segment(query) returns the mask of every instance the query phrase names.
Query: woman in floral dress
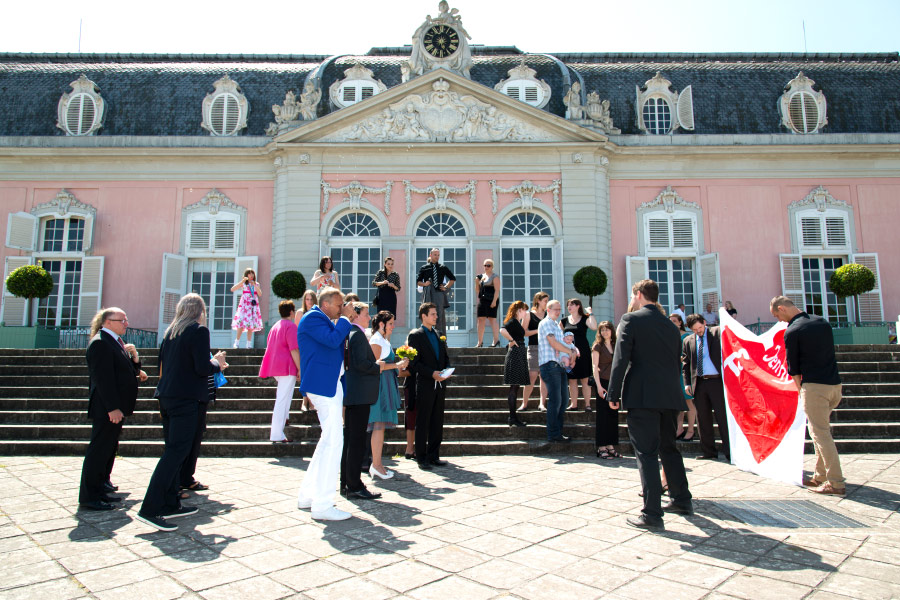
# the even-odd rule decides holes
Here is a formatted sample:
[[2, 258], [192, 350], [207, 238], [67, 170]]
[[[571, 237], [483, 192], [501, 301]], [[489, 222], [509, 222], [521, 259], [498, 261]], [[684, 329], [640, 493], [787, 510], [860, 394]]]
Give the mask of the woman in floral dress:
[[252, 348], [252, 337], [254, 332], [262, 330], [262, 321], [259, 303], [260, 299], [261, 288], [256, 279], [256, 272], [251, 268], [246, 268], [242, 279], [231, 288], [232, 293], [241, 290], [241, 295], [237, 310], [233, 316], [232, 327], [236, 332], [233, 348], [238, 348], [242, 333], [246, 330], [246, 348]]

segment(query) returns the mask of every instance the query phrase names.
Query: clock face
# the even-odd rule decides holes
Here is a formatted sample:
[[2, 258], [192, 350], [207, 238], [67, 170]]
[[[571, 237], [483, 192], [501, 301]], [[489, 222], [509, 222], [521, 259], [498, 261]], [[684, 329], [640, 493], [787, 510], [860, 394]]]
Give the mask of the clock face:
[[446, 58], [455, 53], [459, 47], [459, 35], [456, 30], [449, 26], [445, 25], [435, 25], [427, 30], [423, 37], [423, 43], [426, 51], [435, 58]]

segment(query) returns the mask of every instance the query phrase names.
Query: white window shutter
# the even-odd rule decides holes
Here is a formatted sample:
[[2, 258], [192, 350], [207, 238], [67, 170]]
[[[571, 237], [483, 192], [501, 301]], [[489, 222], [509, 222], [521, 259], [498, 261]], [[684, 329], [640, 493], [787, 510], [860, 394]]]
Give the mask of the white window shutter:
[[82, 252], [89, 252], [93, 247], [93, 232], [94, 218], [90, 216], [86, 216], [83, 220], [84, 224]]
[[187, 249], [202, 252], [210, 250], [211, 234], [211, 221], [207, 219], [199, 218], [189, 221], [188, 228], [188, 234]]
[[787, 297], [801, 310], [806, 310], [801, 256], [798, 254], [779, 254], [780, 263], [783, 295]]
[[823, 249], [822, 220], [819, 216], [814, 217], [803, 217], [799, 219], [800, 235], [800, 246], [805, 249]]
[[34, 251], [37, 234], [38, 218], [26, 212], [9, 213], [5, 247], [28, 251]]
[[92, 320], [101, 307], [104, 260], [104, 256], [83, 257], [82, 262], [80, 300], [78, 318], [78, 327], [89, 327]]
[[[565, 263], [564, 256], [564, 247], [563, 240], [561, 239], [555, 244], [554, 251], [554, 264], [553, 283], [554, 289], [550, 292], [551, 298], [562, 298], [566, 296], [565, 291], [565, 278], [564, 267]], [[470, 256], [475, 256], [474, 252], [470, 252]]]
[[646, 257], [634, 256], [626, 256], [626, 290], [627, 302], [630, 302], [631, 296], [631, 289], [634, 283], [642, 280], [647, 279], [649, 271], [648, 259]]
[[672, 218], [672, 230], [673, 248], [678, 249], [696, 249], [696, 236], [694, 235], [695, 223], [694, 218]]
[[10, 256], [5, 258], [5, 268], [3, 282], [3, 286], [2, 307], [0, 307], [0, 319], [6, 326], [23, 326], [27, 324], [27, 312], [28, 304], [27, 299], [14, 296], [7, 291], [5, 283], [6, 279], [12, 271], [23, 266], [32, 264], [32, 257], [18, 257]]
[[679, 124], [683, 129], [690, 130], [694, 130], [694, 120], [692, 96], [692, 90], [691, 86], [687, 86], [682, 91], [678, 97], [676, 111]]
[[863, 253], [851, 255], [852, 262], [865, 266], [871, 270], [875, 275], [876, 281], [875, 288], [869, 292], [859, 295], [859, 314], [858, 316], [860, 321], [883, 321], [884, 319], [882, 295], [877, 253]]
[[647, 234], [647, 247], [650, 249], [669, 249], [672, 245], [670, 231], [671, 220], [667, 218], [649, 218], [646, 220], [647, 226], [646, 230]]
[[699, 291], [701, 298], [700, 312], [705, 309], [707, 303], [712, 304], [714, 312], [720, 304], [721, 294], [721, 283], [718, 253], [705, 254], [698, 258]]
[[163, 257], [159, 311], [158, 340], [161, 341], [166, 328], [173, 320], [177, 303], [186, 292], [187, 286], [187, 271], [188, 261], [186, 256], [164, 253]]
[[849, 243], [849, 238], [847, 230], [847, 218], [843, 216], [825, 216], [825, 242], [827, 247], [836, 249], [845, 248]]
[[[257, 275], [257, 281], [259, 281], [258, 266], [258, 256], [247, 256], [245, 257], [237, 257], [235, 260], [235, 282], [240, 281], [243, 277], [244, 270], [251, 267]], [[235, 293], [241, 293], [240, 290]], [[259, 283], [262, 287], [262, 282]]]
[[217, 219], [214, 223], [215, 232], [214, 230], [213, 249], [216, 251], [224, 250], [225, 251], [237, 251], [237, 237], [238, 229], [236, 220], [229, 220]]

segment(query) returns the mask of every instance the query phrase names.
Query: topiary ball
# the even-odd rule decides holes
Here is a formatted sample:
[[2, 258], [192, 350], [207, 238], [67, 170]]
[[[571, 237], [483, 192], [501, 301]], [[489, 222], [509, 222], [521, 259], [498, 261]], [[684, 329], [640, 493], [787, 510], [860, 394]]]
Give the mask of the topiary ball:
[[303, 294], [307, 288], [307, 284], [303, 275], [299, 271], [291, 270], [280, 272], [275, 276], [271, 283], [273, 293], [279, 297], [286, 299], [299, 299]]
[[53, 278], [45, 269], [38, 265], [26, 265], [13, 270], [6, 279], [6, 289], [13, 295], [17, 297], [30, 299], [47, 297], [52, 291], [53, 287]]
[[863, 265], [851, 263], [840, 267], [834, 272], [829, 280], [829, 285], [833, 293], [840, 297], [851, 297], [871, 291], [875, 287], [876, 281], [875, 274], [868, 268]]
[[592, 297], [602, 295], [607, 288], [608, 280], [606, 273], [598, 267], [594, 266], [585, 266], [578, 270], [573, 277], [573, 285], [576, 292], [584, 296]]

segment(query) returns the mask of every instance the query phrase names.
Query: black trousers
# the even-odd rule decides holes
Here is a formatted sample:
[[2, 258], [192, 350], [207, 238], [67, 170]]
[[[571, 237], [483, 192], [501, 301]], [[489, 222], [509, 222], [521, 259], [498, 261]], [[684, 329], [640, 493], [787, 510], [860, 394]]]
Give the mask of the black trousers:
[[159, 398], [165, 444], [163, 453], [152, 475], [139, 513], [146, 516], [159, 516], [180, 506], [179, 493], [179, 477], [181, 469], [193, 446], [198, 420], [199, 403], [196, 399], [172, 398]]
[[353, 492], [363, 489], [364, 485], [361, 480], [361, 470], [367, 440], [366, 431], [369, 417], [370, 405], [351, 405], [344, 408], [344, 416], [343, 447], [341, 461], [340, 479], [341, 487]]
[[[618, 410], [611, 409], [608, 401], [604, 398], [600, 398], [597, 388], [593, 386], [593, 394], [596, 399], [595, 406], [595, 443], [597, 447], [615, 445], [619, 444], [619, 417]], [[600, 383], [603, 388], [608, 390], [609, 384], [608, 380], [601, 379]]]
[[[419, 462], [426, 462], [438, 460], [440, 456], [440, 447], [442, 442], [446, 387], [444, 383], [439, 383], [435, 389], [426, 391], [420, 387], [417, 389], [416, 400], [417, 407], [415, 437], [415, 447], [416, 457]], [[433, 380], [427, 380], [423, 382], [425, 386], [436, 384]]]
[[660, 460], [666, 473], [670, 496], [675, 503], [683, 506], [690, 505], [691, 498], [682, 457], [676, 445], [675, 435], [678, 410], [637, 408], [628, 410], [627, 419], [628, 431], [636, 455], [643, 493], [644, 504], [642, 512], [648, 519], [656, 521], [663, 518], [661, 503], [662, 488], [659, 467]]
[[108, 481], [118, 446], [118, 442], [122, 429], [122, 422], [115, 424], [110, 421], [108, 414], [102, 408], [93, 412], [91, 437], [83, 464], [79, 495], [79, 502], [84, 503], [99, 500], [106, 494], [102, 484]]
[[188, 455], [183, 464], [180, 473], [180, 487], [189, 487], [194, 481], [194, 476], [199, 455], [204, 432], [206, 431], [208, 403], [198, 403], [198, 410], [197, 429], [194, 436], [193, 444]]
[[717, 423], [722, 443], [723, 454], [730, 460], [730, 445], [724, 394], [723, 380], [720, 378], [704, 380], [698, 378], [695, 388], [694, 403], [697, 410], [701, 450], [704, 456], [717, 456], [713, 422]]

